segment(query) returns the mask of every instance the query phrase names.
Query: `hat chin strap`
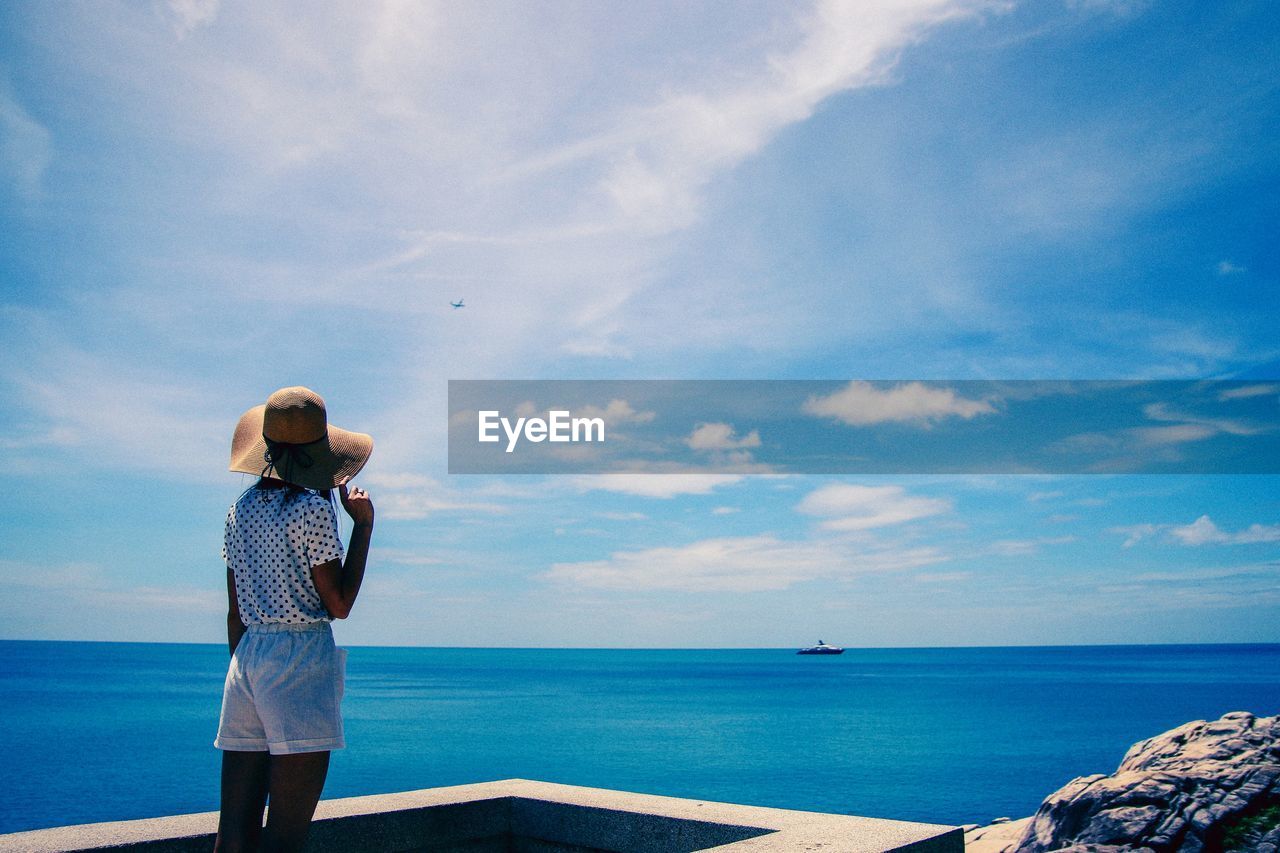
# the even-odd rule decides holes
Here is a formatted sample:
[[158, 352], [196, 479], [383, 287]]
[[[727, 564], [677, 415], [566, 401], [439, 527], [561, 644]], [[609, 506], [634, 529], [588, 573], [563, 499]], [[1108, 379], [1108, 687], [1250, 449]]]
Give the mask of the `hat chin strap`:
[[265, 477], [268, 471], [274, 468], [279, 478], [287, 482], [292, 482], [292, 477], [295, 467], [302, 469], [310, 468], [314, 463], [312, 456], [304, 449], [305, 445], [274, 441], [263, 435], [266, 448], [264, 455], [265, 465], [260, 476]]

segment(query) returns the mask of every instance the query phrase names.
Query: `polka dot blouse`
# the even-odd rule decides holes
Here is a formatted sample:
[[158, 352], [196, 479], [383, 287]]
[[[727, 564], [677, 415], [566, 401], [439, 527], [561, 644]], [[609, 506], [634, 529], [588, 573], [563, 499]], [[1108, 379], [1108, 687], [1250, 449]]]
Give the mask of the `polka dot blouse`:
[[222, 556], [233, 573], [240, 616], [243, 623], [300, 623], [331, 620], [316, 590], [310, 574], [311, 567], [343, 557], [343, 547], [338, 534], [336, 513], [326, 498], [314, 492], [275, 488], [262, 489], [255, 487], [246, 491], [228, 512]]

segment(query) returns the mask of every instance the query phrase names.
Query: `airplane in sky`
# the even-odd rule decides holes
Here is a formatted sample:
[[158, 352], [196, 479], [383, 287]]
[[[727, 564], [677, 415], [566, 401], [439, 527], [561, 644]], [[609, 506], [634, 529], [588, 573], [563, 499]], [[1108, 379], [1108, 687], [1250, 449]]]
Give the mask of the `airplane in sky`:
[[465, 307], [463, 298], [458, 300], [459, 301], [449, 303], [455, 309], [463, 308]]

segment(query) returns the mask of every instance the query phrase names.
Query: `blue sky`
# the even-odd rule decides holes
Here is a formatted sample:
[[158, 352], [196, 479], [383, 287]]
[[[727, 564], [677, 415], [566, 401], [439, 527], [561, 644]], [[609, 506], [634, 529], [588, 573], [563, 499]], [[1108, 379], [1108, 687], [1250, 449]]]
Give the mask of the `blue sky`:
[[280, 385], [307, 384], [327, 397], [332, 421], [378, 439], [363, 480], [379, 509], [376, 549], [360, 604], [340, 632], [341, 642], [449, 645], [793, 646], [821, 638], [850, 645], [1280, 641], [1280, 494], [1275, 476], [899, 477], [744, 476], [450, 477], [446, 469], [447, 379], [1276, 379], [1280, 377], [1278, 213], [1280, 24], [1270, 3], [964, 2], [537, 4], [157, 2], [11, 3], [0, 14], [0, 321], [8, 355], [0, 364], [0, 445], [12, 498], [0, 526], [0, 635], [11, 637], [218, 641], [226, 605], [218, 547], [224, 508], [249, 483], [224, 469], [234, 419]]

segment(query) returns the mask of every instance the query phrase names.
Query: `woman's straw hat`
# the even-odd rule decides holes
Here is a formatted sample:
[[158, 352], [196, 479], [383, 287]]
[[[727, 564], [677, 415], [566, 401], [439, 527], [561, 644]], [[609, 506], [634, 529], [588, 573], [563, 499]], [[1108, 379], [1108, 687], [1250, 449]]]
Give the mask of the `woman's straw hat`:
[[351, 479], [362, 469], [372, 452], [373, 440], [371, 436], [328, 425], [325, 404], [320, 396], [308, 388], [297, 386], [280, 389], [272, 394], [264, 405], [256, 406], [243, 414], [236, 427], [232, 445], [230, 471], [272, 477], [310, 489], [329, 490]]

